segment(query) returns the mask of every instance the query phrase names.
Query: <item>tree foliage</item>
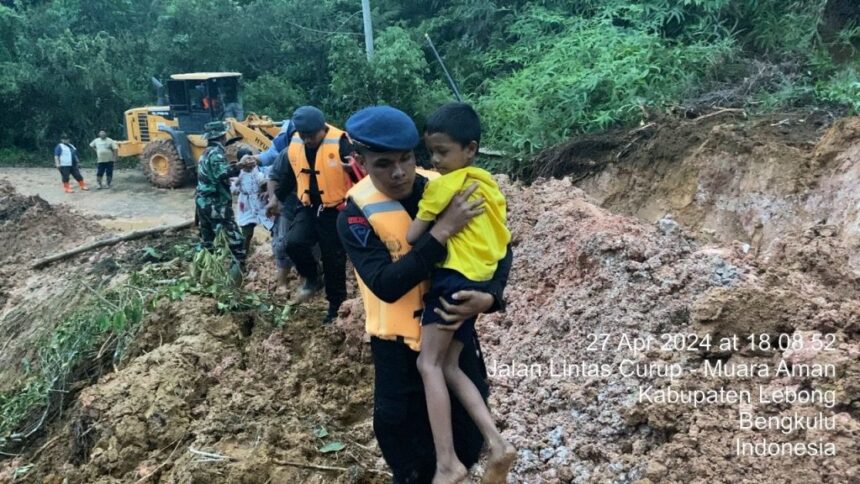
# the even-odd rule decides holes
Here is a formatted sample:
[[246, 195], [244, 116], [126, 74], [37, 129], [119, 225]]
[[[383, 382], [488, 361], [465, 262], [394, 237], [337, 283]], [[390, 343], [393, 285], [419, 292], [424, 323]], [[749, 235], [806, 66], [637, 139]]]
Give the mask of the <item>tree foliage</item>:
[[80, 144], [102, 127], [120, 139], [123, 110], [155, 102], [148, 78], [154, 75], [164, 79], [172, 73], [229, 70], [244, 73], [246, 109], [282, 119], [300, 104], [318, 104], [336, 124], [366, 104], [388, 103], [404, 109], [419, 121], [437, 105], [452, 97], [440, 68], [425, 44], [424, 34], [429, 33], [466, 98], [480, 109], [487, 134], [485, 144], [522, 153], [540, 150], [573, 134], [637, 121], [645, 110], [675, 104], [749, 78], [752, 65], [772, 65], [782, 76], [751, 91], [750, 100], [772, 107], [788, 103], [823, 102], [858, 107], [857, 49], [860, 45], [860, 6], [841, 0], [374, 0], [375, 56], [369, 63], [365, 57], [360, 2], [353, 0], [68, 0], [39, 2], [19, 0], [0, 3], [0, 100], [9, 116], [0, 117], [0, 148], [47, 149], [62, 131], [69, 131]]

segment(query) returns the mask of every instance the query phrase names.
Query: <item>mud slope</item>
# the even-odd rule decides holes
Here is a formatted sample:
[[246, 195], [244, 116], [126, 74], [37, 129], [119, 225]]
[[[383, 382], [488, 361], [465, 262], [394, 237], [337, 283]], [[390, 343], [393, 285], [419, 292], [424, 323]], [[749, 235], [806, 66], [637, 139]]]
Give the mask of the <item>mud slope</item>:
[[748, 118], [732, 112], [691, 120], [663, 118], [637, 130], [582, 137], [543, 153], [538, 158], [539, 173], [544, 176], [571, 175], [577, 185], [611, 211], [632, 215], [653, 222], [668, 214], [684, 226], [702, 237], [727, 242], [738, 240], [749, 243], [754, 250], [766, 249], [773, 241], [808, 225], [824, 220], [839, 227], [839, 236], [854, 244], [860, 243], [860, 197], [856, 189], [860, 180], [860, 118], [846, 118], [835, 121], [825, 112], [811, 112], [780, 114], [763, 118]]
[[17, 193], [9, 183], [0, 180], [0, 391], [4, 390], [18, 378], [22, 358], [32, 356], [32, 344], [38, 337], [51, 329], [67, 310], [71, 309], [79, 298], [81, 289], [76, 280], [86, 278], [92, 283], [98, 283], [103, 275], [106, 281], [117, 272], [115, 264], [105, 262], [94, 272], [90, 254], [54, 265], [46, 271], [30, 271], [29, 266], [34, 260], [75, 246], [103, 233], [103, 229], [87, 217], [81, 216], [63, 205], [51, 205], [39, 196], [23, 196]]
[[[163, 304], [145, 320], [146, 330], [133, 349], [129, 364], [82, 391], [67, 420], [57, 425], [53, 433], [61, 440], [37, 460], [41, 477], [50, 482], [62, 481], [96, 483], [148, 481], [153, 482], [348, 482], [355, 477], [373, 483], [375, 476], [354, 465], [357, 461], [376, 465], [370, 422], [371, 396], [369, 366], [360, 354], [344, 350], [342, 334], [324, 332], [315, 316], [311, 322], [294, 322], [284, 331], [261, 326], [245, 315], [219, 315], [214, 301], [190, 297], [180, 303]], [[288, 462], [315, 463], [352, 469], [348, 472], [329, 472], [292, 466]], [[328, 442], [342, 442], [348, 447], [337, 455], [325, 455], [317, 450]], [[317, 438], [314, 432], [324, 426], [329, 436]]]

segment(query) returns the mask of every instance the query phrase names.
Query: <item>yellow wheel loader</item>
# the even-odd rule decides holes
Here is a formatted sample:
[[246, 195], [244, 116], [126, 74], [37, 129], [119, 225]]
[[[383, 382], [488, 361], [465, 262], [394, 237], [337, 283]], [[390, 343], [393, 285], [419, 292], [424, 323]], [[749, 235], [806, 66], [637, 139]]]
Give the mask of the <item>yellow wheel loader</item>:
[[239, 147], [246, 146], [257, 152], [267, 149], [280, 130], [280, 123], [273, 122], [268, 116], [244, 115], [240, 94], [240, 73], [231, 72], [175, 74], [167, 82], [168, 101], [167, 105], [134, 108], [125, 112], [124, 121], [127, 139], [118, 143], [120, 156], [139, 156], [143, 171], [152, 184], [161, 188], [176, 188], [184, 185], [195, 179], [197, 162], [208, 143], [202, 137], [205, 124], [211, 121], [224, 120], [230, 125], [226, 143], [227, 159], [234, 161]]

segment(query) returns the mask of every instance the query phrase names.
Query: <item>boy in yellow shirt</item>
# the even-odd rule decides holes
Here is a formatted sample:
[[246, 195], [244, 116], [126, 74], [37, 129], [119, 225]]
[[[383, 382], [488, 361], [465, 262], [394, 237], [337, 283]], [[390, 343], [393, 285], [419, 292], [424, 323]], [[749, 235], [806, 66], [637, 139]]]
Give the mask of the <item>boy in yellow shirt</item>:
[[430, 289], [426, 295], [422, 319], [421, 350], [417, 363], [424, 385], [437, 462], [433, 484], [461, 482], [467, 475], [467, 469], [458, 459], [454, 450], [451, 425], [449, 386], [482, 432], [489, 449], [488, 467], [482, 483], [503, 483], [515, 457], [515, 449], [504, 439], [495, 426], [492, 415], [477, 388], [461, 370], [458, 363], [464, 342], [473, 337], [475, 318], [467, 319], [455, 332], [443, 327], [447, 324], [435, 311], [440, 305], [440, 297], [455, 305], [452, 295], [461, 290], [484, 290], [496, 270], [498, 262], [505, 256], [511, 236], [506, 226], [506, 200], [490, 173], [473, 165], [479, 146], [481, 131], [479, 116], [468, 104], [450, 103], [441, 107], [428, 118], [425, 133], [425, 143], [435, 169], [443, 176], [428, 182], [419, 205], [418, 213], [407, 234], [407, 241], [413, 245], [456, 195], [473, 184], [478, 184], [473, 197], [483, 199], [483, 213], [473, 218], [465, 228], [447, 241], [447, 259], [434, 271]]

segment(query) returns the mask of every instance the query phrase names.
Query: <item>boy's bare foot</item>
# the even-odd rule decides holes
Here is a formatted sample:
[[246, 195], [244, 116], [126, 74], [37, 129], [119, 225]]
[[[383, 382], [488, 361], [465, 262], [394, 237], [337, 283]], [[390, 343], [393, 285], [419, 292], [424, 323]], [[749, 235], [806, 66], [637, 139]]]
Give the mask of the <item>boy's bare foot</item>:
[[516, 457], [516, 451], [514, 447], [504, 440], [489, 445], [489, 453], [487, 467], [480, 484], [505, 484], [507, 481], [507, 476]]
[[455, 467], [449, 468], [442, 468], [437, 465], [435, 473], [431, 484], [459, 484], [468, 476], [468, 470], [459, 462], [457, 462]]

